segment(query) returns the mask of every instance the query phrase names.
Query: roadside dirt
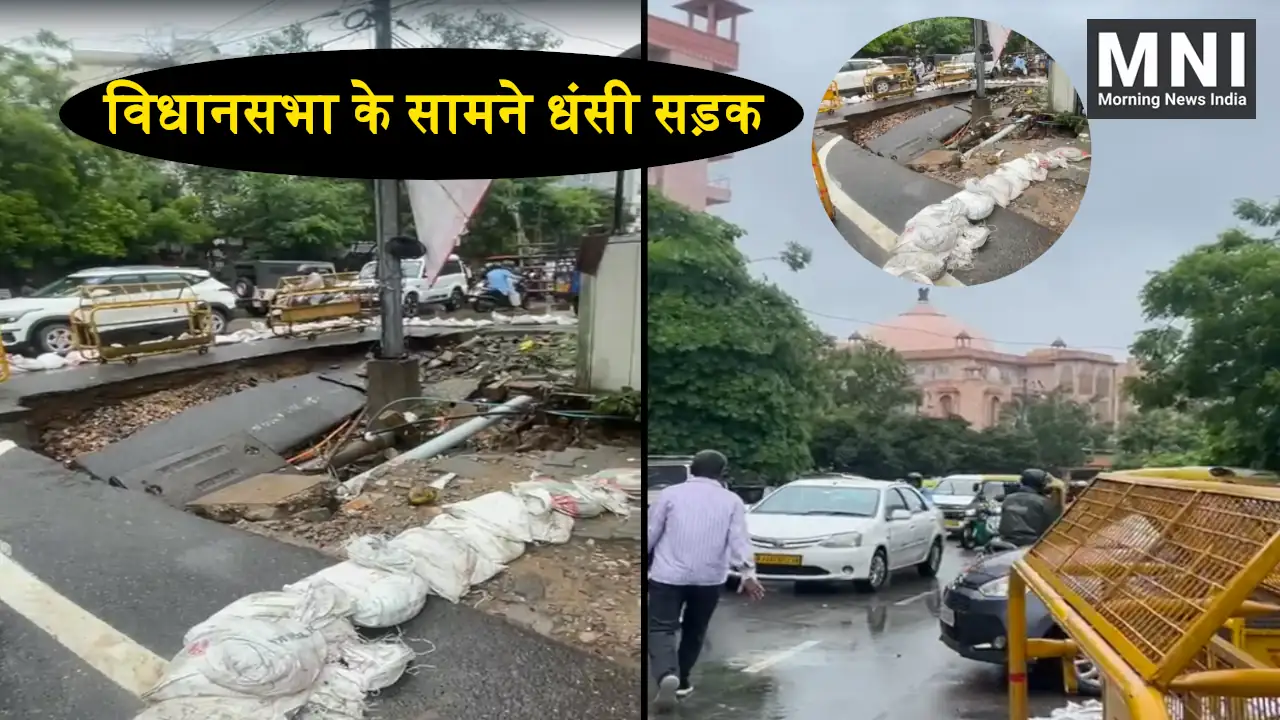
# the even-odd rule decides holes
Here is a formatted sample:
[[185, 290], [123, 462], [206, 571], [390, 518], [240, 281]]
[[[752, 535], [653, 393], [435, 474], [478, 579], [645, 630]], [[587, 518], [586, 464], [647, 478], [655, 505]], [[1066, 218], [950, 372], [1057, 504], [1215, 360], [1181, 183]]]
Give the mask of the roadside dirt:
[[[612, 515], [576, 520], [572, 539], [565, 545], [532, 546], [503, 573], [473, 590], [462, 602], [555, 639], [575, 645], [613, 661], [638, 667], [640, 660], [640, 507], [636, 506], [628, 520]], [[406, 463], [380, 479], [362, 495], [335, 509], [313, 507], [288, 519], [238, 523], [238, 527], [341, 557], [341, 545], [351, 536], [363, 534], [395, 534], [426, 523], [443, 511], [442, 506], [496, 491], [507, 491], [513, 483], [528, 480], [532, 471], [566, 480], [610, 468], [639, 466], [640, 448], [602, 446], [591, 449], [572, 448], [551, 452], [468, 454], [452, 456], [427, 463]], [[424, 505], [410, 504], [427, 484], [447, 473], [457, 474], [432, 502]]]

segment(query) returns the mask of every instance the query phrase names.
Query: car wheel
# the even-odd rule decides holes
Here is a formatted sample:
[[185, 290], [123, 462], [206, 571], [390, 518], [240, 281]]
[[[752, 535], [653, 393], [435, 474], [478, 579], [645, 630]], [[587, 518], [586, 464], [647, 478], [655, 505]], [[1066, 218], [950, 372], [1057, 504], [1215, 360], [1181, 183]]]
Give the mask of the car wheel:
[[64, 354], [74, 349], [75, 344], [70, 326], [67, 322], [55, 321], [40, 325], [33, 333], [35, 340], [34, 345], [40, 354], [53, 353]]
[[865, 592], [876, 592], [884, 587], [889, 577], [887, 554], [884, 548], [878, 548], [872, 558], [867, 579], [855, 581], [856, 587]]
[[459, 310], [465, 303], [465, 295], [461, 288], [455, 287], [452, 291], [448, 299], [445, 304], [446, 310], [451, 312]]
[[418, 316], [420, 310], [418, 296], [414, 293], [410, 293], [405, 297], [402, 310], [405, 318], [413, 318]]
[[873, 88], [874, 93], [881, 94], [888, 92], [890, 88], [890, 82], [883, 80], [879, 80], [874, 83]]
[[229, 321], [229, 315], [223, 310], [215, 308], [210, 311], [210, 322], [212, 334], [216, 336], [225, 334]]
[[252, 280], [246, 277], [241, 277], [236, 280], [233, 291], [240, 299], [248, 299], [252, 297], [256, 288]]
[[926, 560], [917, 566], [918, 571], [921, 576], [927, 578], [932, 578], [936, 576], [939, 570], [943, 555], [943, 544], [941, 538], [934, 540]]

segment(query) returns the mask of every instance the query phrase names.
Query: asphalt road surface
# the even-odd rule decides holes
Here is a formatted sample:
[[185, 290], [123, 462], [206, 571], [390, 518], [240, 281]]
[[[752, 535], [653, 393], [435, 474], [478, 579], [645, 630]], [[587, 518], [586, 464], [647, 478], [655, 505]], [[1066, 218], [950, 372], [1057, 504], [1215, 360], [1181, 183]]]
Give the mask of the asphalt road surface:
[[[815, 137], [821, 162], [829, 179], [829, 190], [837, 212], [836, 226], [851, 246], [871, 262], [882, 267], [896, 239], [909, 219], [926, 206], [942, 201], [958, 192], [960, 188], [914, 171], [888, 158], [880, 157], [844, 138], [826, 133], [818, 133]], [[992, 229], [987, 244], [975, 254], [973, 268], [951, 272], [964, 285], [985, 283], [1011, 274], [1031, 263], [1052, 246], [1060, 234], [1008, 209], [998, 207], [984, 223]]]
[[[973, 557], [950, 542], [937, 580], [923, 580], [912, 569], [895, 574], [889, 587], [875, 595], [862, 594], [849, 587], [815, 589], [797, 592], [791, 584], [770, 584], [768, 596], [754, 604], [737, 595], [725, 594], [715, 616], [704, 653], [693, 679], [695, 692], [680, 704], [676, 717], [691, 720], [820, 720], [852, 716], [862, 720], [922, 720], [930, 717], [957, 720], [1006, 720], [1009, 714], [1002, 668], [961, 659], [939, 641], [938, 607], [941, 583], [949, 582]], [[1062, 694], [1032, 690], [1031, 717], [1045, 716], [1068, 701]]]
[[[137, 696], [144, 672], [179, 652], [186, 631], [232, 601], [252, 592], [278, 589], [335, 562], [320, 554], [208, 521], [174, 509], [147, 494], [110, 487], [32, 453], [0, 443], [0, 645], [0, 718], [76, 718], [80, 720], [130, 720], [141, 706]], [[558, 644], [470, 608], [431, 597], [423, 613], [400, 629], [407, 642], [421, 652], [434, 651], [420, 661], [429, 666], [378, 695], [377, 717], [387, 720], [459, 720], [477, 718], [536, 720], [559, 716], [609, 720], [629, 720], [640, 716], [636, 673]]]

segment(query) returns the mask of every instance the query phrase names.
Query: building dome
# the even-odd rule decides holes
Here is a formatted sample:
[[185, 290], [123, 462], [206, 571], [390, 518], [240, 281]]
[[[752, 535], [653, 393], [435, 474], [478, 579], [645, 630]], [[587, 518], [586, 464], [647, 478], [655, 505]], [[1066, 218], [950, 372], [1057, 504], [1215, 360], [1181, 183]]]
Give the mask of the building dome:
[[938, 311], [928, 300], [928, 289], [921, 289], [919, 299], [915, 306], [888, 322], [870, 329], [869, 334], [871, 340], [899, 352], [908, 352], [957, 349], [993, 351], [994, 346], [977, 331]]

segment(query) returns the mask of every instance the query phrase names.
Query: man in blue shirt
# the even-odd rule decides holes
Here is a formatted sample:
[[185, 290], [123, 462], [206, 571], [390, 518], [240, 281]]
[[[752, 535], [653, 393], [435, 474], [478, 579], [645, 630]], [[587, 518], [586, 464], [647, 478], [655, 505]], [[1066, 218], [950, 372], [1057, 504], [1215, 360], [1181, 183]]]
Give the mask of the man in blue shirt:
[[519, 293], [516, 288], [515, 283], [521, 278], [505, 265], [495, 265], [486, 272], [485, 279], [487, 284], [491, 289], [501, 293], [507, 297], [511, 303], [511, 307], [517, 308], [521, 306]]
[[571, 275], [570, 288], [569, 292], [573, 311], [576, 316], [579, 310], [579, 302], [581, 278], [581, 272], [575, 269]]
[[1013, 67], [1015, 71], [1025, 76], [1028, 75], [1028, 70], [1026, 61], [1023, 56], [1016, 56], [1013, 61]]

